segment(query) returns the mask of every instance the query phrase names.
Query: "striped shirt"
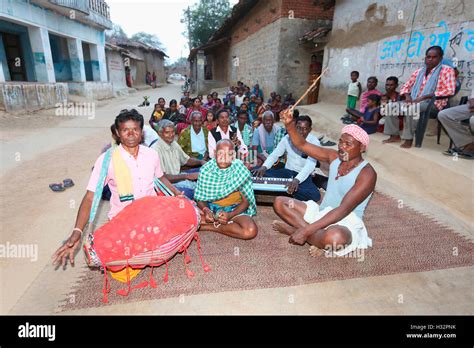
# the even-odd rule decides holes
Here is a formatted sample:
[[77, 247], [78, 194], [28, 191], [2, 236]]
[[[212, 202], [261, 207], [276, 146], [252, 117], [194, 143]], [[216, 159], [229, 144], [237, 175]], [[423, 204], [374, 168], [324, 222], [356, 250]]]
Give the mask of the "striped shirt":
[[[446, 65], [442, 65], [438, 80], [437, 86], [434, 94], [436, 97], [443, 96], [451, 96], [455, 94], [456, 81], [455, 76], [454, 69]], [[400, 90], [400, 95], [410, 94], [412, 89], [415, 84], [418, 75], [422, 68], [419, 68], [412, 74], [410, 78]], [[434, 103], [438, 110], [442, 110], [448, 103], [448, 98], [438, 99]], [[420, 89], [420, 96], [428, 80], [431, 76], [434, 70], [433, 68], [428, 75], [423, 77], [423, 80]]]

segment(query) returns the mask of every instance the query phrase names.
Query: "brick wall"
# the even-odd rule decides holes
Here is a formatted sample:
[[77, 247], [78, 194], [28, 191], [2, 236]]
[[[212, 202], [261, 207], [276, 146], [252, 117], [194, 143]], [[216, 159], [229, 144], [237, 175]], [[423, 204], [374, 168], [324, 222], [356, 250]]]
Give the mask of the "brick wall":
[[296, 18], [314, 20], [330, 20], [333, 18], [334, 6], [327, 10], [324, 9], [322, 5], [323, 1], [307, 0], [282, 0], [281, 15], [288, 17], [292, 10], [291, 14]]
[[241, 41], [282, 17], [287, 18], [294, 15], [294, 18], [314, 20], [331, 20], [333, 16], [334, 7], [328, 10], [324, 10], [322, 5], [314, 5], [315, 0], [262, 0], [249, 11], [232, 29], [231, 33], [232, 43], [235, 44]]
[[[280, 21], [276, 21], [261, 29], [246, 39], [232, 45], [230, 49], [230, 59], [228, 73], [228, 81], [235, 83], [238, 79], [249, 85], [252, 85], [258, 82], [267, 97], [276, 87], [278, 72], [278, 58], [280, 43], [279, 39], [280, 27]], [[232, 56], [238, 57], [239, 66], [234, 66], [232, 63]]]
[[[231, 38], [229, 48], [221, 47], [212, 52], [214, 64], [214, 79], [220, 79], [226, 72], [226, 79], [229, 84], [235, 84], [238, 79], [249, 85], [259, 83], [266, 97], [274, 90], [283, 95], [292, 91], [295, 97], [304, 92], [308, 84], [308, 75], [311, 53], [307, 46], [302, 45], [298, 40], [303, 34], [316, 26], [316, 20], [332, 19], [333, 9], [323, 10], [321, 5], [313, 5], [314, 0], [261, 0], [244, 17], [237, 22], [227, 35]], [[238, 57], [240, 66], [233, 66], [232, 57]], [[292, 10], [293, 19], [288, 18]]]
[[281, 12], [282, 0], [261, 0], [239, 21], [234, 26], [231, 31], [231, 45], [236, 44], [244, 40], [251, 35], [257, 32], [268, 25], [272, 23], [281, 17]]

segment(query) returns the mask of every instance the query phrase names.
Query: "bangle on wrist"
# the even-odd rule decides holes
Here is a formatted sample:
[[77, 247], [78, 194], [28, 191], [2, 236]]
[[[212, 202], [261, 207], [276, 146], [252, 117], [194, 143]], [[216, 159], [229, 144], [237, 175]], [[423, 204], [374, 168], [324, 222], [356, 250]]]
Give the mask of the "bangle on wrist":
[[76, 228], [73, 229], [73, 233], [75, 231], [79, 231], [81, 234], [82, 237], [83, 231], [81, 229], [76, 227]]

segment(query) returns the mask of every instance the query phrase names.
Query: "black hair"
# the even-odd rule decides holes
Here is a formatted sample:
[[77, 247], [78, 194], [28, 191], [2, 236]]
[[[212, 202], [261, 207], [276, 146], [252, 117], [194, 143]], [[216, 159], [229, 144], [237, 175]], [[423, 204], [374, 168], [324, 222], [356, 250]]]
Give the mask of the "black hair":
[[114, 140], [117, 145], [120, 145], [120, 140], [117, 134], [117, 130], [115, 124], [112, 124], [110, 127], [110, 131], [111, 129], [112, 136]]
[[237, 117], [241, 115], [241, 114], [245, 114], [249, 119], [249, 115], [247, 111], [239, 111], [237, 115]]
[[367, 80], [367, 81], [372, 80], [374, 80], [377, 84], [378, 82], [378, 80], [376, 76], [370, 76]]
[[215, 116], [217, 120], [221, 114], [225, 112], [226, 113], [230, 116], [231, 113], [230, 112], [227, 108], [222, 108], [224, 109], [219, 110]]
[[135, 121], [140, 123], [140, 128], [143, 129], [144, 123], [144, 119], [142, 115], [135, 109], [123, 109], [125, 110], [120, 111], [119, 115], [116, 116], [114, 124], [118, 132], [119, 128], [119, 124], [131, 120]]
[[222, 105], [222, 101], [221, 98], [216, 98], [217, 102], [218, 100]]
[[203, 101], [201, 100], [203, 99], [199, 98], [199, 96], [196, 97], [192, 99], [192, 103], [194, 104], [194, 103], [197, 99], [201, 102]]
[[358, 78], [359, 76], [360, 75], [358, 71], [353, 71], [352, 70], [351, 75], [354, 74], [356, 74]]
[[299, 117], [299, 113], [300, 114], [298, 109], [294, 109], [293, 112], [293, 118], [295, 119]]
[[158, 100], [158, 104], [160, 100], [162, 100], [166, 102], [166, 101], [163, 97], [159, 97]]
[[380, 105], [381, 98], [382, 97], [376, 94], [372, 94], [367, 97], [368, 100], [376, 101], [375, 102], [377, 106]]
[[206, 120], [207, 122], [207, 117], [209, 113], [211, 113], [213, 117], [213, 121], [216, 121], [217, 117], [216, 119], [216, 114], [211, 110], [207, 110], [206, 115]]
[[169, 105], [170, 107], [172, 104], [176, 104], [177, 106], [177, 101], [175, 99], [171, 99], [173, 100], [170, 100]]
[[445, 56], [444, 55], [444, 52], [442, 48], [439, 46], [432, 46], [430, 47], [426, 50], [425, 55], [426, 56], [430, 50], [437, 50], [439, 52], [441, 57]]
[[398, 86], [399, 81], [397, 77], [395, 76], [390, 76], [385, 80], [388, 81], [394, 81]]
[[296, 123], [301, 122], [307, 122], [311, 128], [312, 126], [312, 119], [307, 115], [301, 115], [296, 118]]

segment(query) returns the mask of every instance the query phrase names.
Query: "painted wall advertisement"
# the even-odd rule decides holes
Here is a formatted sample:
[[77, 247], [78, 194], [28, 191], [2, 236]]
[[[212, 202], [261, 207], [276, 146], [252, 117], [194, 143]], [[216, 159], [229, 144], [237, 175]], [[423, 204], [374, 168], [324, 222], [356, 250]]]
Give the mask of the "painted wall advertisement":
[[405, 82], [413, 71], [423, 66], [424, 62], [425, 51], [429, 46], [437, 45], [443, 48], [444, 52], [444, 63], [456, 67], [459, 71], [459, 77], [462, 82], [461, 89], [468, 91], [474, 87], [474, 22], [471, 21], [467, 22], [448, 25], [445, 21], [440, 21], [436, 27], [430, 28], [404, 33], [403, 36], [395, 36], [381, 41], [378, 45], [378, 53], [376, 71], [385, 76], [393, 75], [400, 76], [401, 81]]

